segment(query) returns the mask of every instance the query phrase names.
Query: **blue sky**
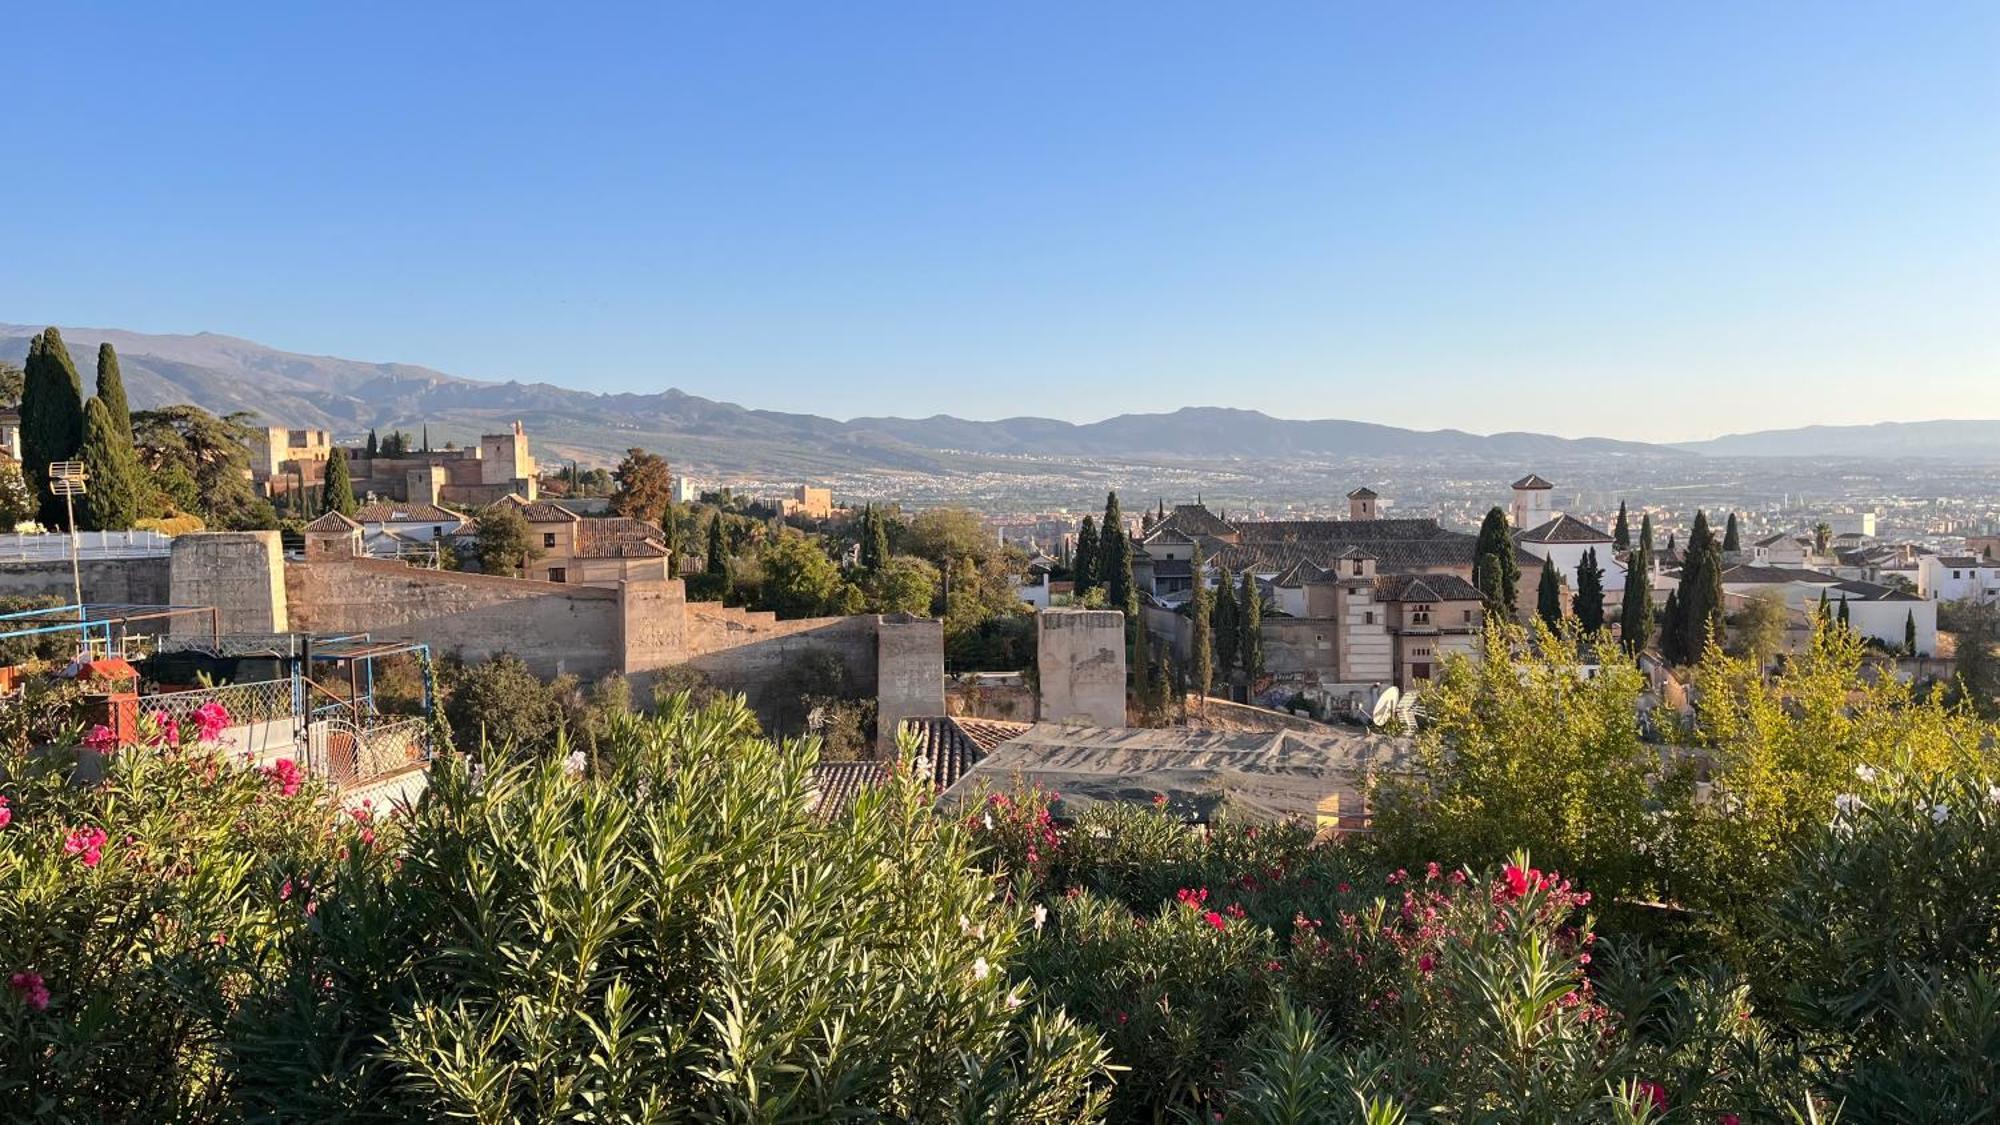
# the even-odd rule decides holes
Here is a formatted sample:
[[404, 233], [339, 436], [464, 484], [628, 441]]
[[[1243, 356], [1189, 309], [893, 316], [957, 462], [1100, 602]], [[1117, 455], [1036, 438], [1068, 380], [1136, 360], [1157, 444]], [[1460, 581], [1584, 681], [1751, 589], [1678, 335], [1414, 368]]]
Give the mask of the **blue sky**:
[[284, 348], [606, 390], [681, 389], [748, 405], [829, 414], [1041, 414], [1073, 419], [1208, 404], [1399, 424], [1666, 439], [1812, 422], [2000, 416], [2000, 4], [1169, 4], [429, 5], [42, 5], [9, 14], [1, 98], [10, 158], [0, 182], [0, 321], [233, 333]]

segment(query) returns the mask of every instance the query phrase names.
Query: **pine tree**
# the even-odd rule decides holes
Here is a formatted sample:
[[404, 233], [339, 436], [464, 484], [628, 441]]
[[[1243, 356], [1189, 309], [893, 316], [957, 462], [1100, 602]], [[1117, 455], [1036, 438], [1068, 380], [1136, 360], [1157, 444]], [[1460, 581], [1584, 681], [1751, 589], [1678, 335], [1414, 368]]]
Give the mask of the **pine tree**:
[[1579, 562], [1575, 597], [1573, 601], [1573, 611], [1582, 629], [1588, 633], [1596, 633], [1605, 626], [1605, 614], [1603, 577], [1604, 573], [1594, 547], [1586, 551]]
[[131, 446], [133, 435], [129, 404], [115, 350], [109, 342], [100, 343], [97, 359], [96, 397], [103, 402], [110, 420], [127, 447]]
[[1725, 533], [1722, 545], [1722, 551], [1726, 553], [1734, 553], [1740, 551], [1740, 533], [1738, 519], [1736, 513], [1732, 512], [1728, 515]]
[[380, 455], [380, 445], [376, 430], [372, 428], [368, 431], [365, 448], [365, 457], [371, 461]]
[[1904, 633], [1904, 650], [1906, 655], [1914, 657], [1918, 654], [1917, 628], [1914, 619], [1914, 613], [1912, 609], [1906, 613], [1906, 623]]
[[1643, 547], [1628, 555], [1624, 594], [1621, 610], [1620, 627], [1621, 637], [1626, 648], [1635, 654], [1643, 650], [1653, 633], [1653, 609], [1650, 572], [1650, 556]]
[[334, 446], [326, 463], [323, 491], [323, 507], [328, 511], [335, 511], [350, 517], [358, 507], [348, 470], [344, 450]]
[[83, 441], [83, 400], [80, 380], [58, 330], [52, 327], [33, 338], [24, 365], [20, 431], [24, 475], [36, 493], [39, 523], [48, 528], [66, 527], [66, 504], [50, 489], [48, 468], [52, 463], [77, 460]]
[[1072, 565], [1073, 595], [1079, 602], [1100, 583], [1098, 563], [1100, 540], [1093, 517], [1086, 515], [1077, 533]]
[[1254, 574], [1247, 568], [1242, 575], [1242, 588], [1237, 617], [1241, 630], [1241, 638], [1238, 645], [1238, 658], [1245, 675], [1246, 682], [1252, 686], [1264, 674], [1264, 658], [1261, 633], [1261, 615], [1262, 597]]
[[1552, 560], [1547, 560], [1543, 565], [1537, 593], [1537, 613], [1541, 620], [1552, 629], [1558, 628], [1564, 615], [1562, 603], [1561, 588], [1556, 566]]
[[1650, 513], [1643, 515], [1639, 540], [1639, 547], [1645, 551], [1650, 556], [1655, 546], [1652, 519]]
[[1100, 529], [1099, 563], [1109, 607], [1124, 612], [1129, 620], [1136, 616], [1138, 606], [1133, 578], [1131, 542], [1125, 531], [1116, 491], [1108, 493], [1103, 525]]
[[711, 576], [726, 577], [728, 572], [723, 532], [719, 513], [711, 517], [707, 533], [705, 569], [705, 573]]
[[1212, 616], [1214, 600], [1205, 580], [1205, 561], [1201, 546], [1196, 544], [1192, 558], [1193, 590], [1188, 606], [1190, 621], [1190, 648], [1186, 668], [1191, 680], [1191, 687], [1198, 699], [1206, 697], [1212, 684], [1214, 653]]
[[1629, 551], [1632, 547], [1626, 502], [1621, 499], [1613, 531], [1614, 549], [1618, 551]]
[[1241, 638], [1233, 576], [1225, 567], [1220, 573], [1211, 612], [1214, 658], [1214, 680], [1227, 683], [1230, 679], [1237, 662], [1237, 656]]
[[144, 475], [129, 439], [122, 434], [101, 398], [93, 397], [86, 405], [85, 438], [81, 457], [87, 473], [87, 492], [81, 503], [79, 521], [91, 529], [101, 531], [128, 531], [141, 516], [146, 490]]
[[1506, 513], [1495, 505], [1485, 516], [1476, 544], [1473, 571], [1473, 583], [1485, 599], [1488, 616], [1500, 620], [1513, 620], [1520, 569], [1515, 557], [1515, 545], [1509, 529]]

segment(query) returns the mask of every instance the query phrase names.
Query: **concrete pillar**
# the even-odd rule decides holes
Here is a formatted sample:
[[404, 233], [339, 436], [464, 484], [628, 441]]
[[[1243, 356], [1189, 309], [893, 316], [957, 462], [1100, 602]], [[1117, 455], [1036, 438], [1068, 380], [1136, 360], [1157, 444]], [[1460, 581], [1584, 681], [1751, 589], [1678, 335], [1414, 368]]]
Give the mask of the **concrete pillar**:
[[[283, 555], [278, 531], [192, 533], [175, 537], [171, 549], [169, 582], [171, 602], [184, 606], [213, 606], [219, 611], [220, 630], [225, 633], [275, 633], [289, 631]], [[171, 630], [176, 634], [207, 632], [209, 621], [193, 615], [175, 618]]]
[[886, 617], [879, 620], [877, 628], [877, 753], [893, 752], [899, 727], [906, 718], [945, 716], [944, 685], [944, 650], [941, 621], [917, 618]]
[[1049, 609], [1037, 614], [1038, 720], [1120, 728], [1126, 725], [1126, 658], [1124, 614], [1114, 610]]

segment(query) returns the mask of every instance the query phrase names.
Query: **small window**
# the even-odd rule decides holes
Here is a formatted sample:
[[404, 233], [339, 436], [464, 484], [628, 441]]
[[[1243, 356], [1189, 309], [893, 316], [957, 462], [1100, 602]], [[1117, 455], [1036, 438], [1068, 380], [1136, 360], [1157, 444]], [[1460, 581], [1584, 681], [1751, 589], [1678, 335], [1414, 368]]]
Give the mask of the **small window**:
[[543, 547], [546, 549], [552, 549], [556, 547], [557, 543], [557, 535], [554, 533], [543, 533]]
[[1463, 611], [1463, 622], [1467, 624], [1471, 624], [1473, 620], [1473, 610], [1467, 609]]
[[1369, 625], [1373, 625], [1376, 623], [1375, 618], [1375, 614], [1372, 610], [1364, 613], [1364, 624]]
[[562, 567], [551, 567], [548, 572], [548, 581], [556, 583], [565, 583], [567, 579], [566, 568]]
[[1352, 574], [1355, 576], [1362, 576], [1364, 572], [1364, 563], [1360, 560], [1354, 560], [1352, 564]]

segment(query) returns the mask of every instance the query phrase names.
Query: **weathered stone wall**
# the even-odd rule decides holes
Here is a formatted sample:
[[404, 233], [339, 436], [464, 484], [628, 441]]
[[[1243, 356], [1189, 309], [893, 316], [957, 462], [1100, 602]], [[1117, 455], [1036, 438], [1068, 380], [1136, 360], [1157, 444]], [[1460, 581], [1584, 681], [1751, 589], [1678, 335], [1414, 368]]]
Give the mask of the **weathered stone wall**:
[[1037, 664], [1040, 695], [1038, 718], [1044, 721], [1073, 722], [1103, 727], [1126, 726], [1126, 659], [1124, 614], [1111, 610], [1050, 609], [1037, 614]]
[[877, 639], [877, 753], [892, 750], [903, 719], [937, 716], [946, 714], [943, 683], [944, 649], [941, 621], [906, 617], [892, 618], [878, 618]]
[[414, 568], [392, 560], [357, 559], [323, 563], [294, 563], [286, 568], [286, 587], [299, 629], [324, 633], [367, 632], [377, 638], [425, 642], [437, 653], [456, 652], [473, 661], [511, 651], [540, 675], [574, 674], [588, 679], [623, 669], [621, 638], [624, 628], [618, 590]]
[[[688, 630], [692, 650], [685, 662], [705, 674], [726, 690], [741, 692], [769, 730], [786, 735], [803, 733], [778, 723], [778, 717], [796, 702], [804, 687], [793, 676], [798, 661], [815, 651], [832, 654], [846, 671], [849, 691], [864, 698], [877, 693], [877, 616], [815, 618], [779, 621], [772, 615], [697, 602], [688, 604]], [[942, 677], [942, 660], [936, 672]]]
[[[155, 605], [167, 604], [171, 594], [169, 558], [167, 556], [112, 559], [83, 559], [79, 563], [84, 599], [87, 603]], [[69, 561], [0, 562], [0, 596], [55, 596], [67, 603], [74, 600], [74, 585]]]
[[1323, 677], [1327, 679], [1337, 679], [1338, 666], [1339, 622], [1330, 618], [1267, 618], [1262, 620], [1260, 632], [1262, 640], [1265, 670], [1280, 679]]
[[[171, 548], [170, 602], [184, 606], [211, 606], [219, 610], [219, 626], [223, 633], [283, 633], [290, 629], [284, 560], [278, 531], [246, 531], [193, 534], [176, 537]], [[192, 615], [173, 621], [173, 634], [206, 632], [209, 622]]]

